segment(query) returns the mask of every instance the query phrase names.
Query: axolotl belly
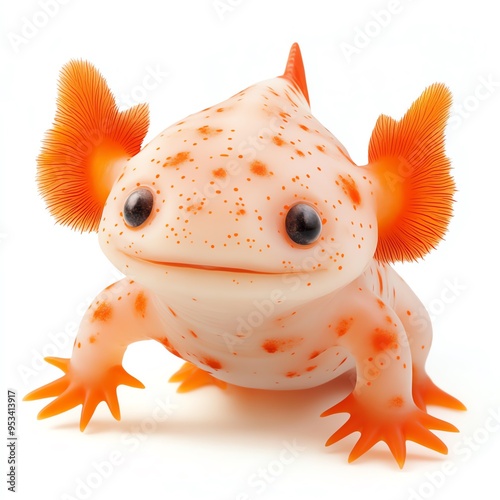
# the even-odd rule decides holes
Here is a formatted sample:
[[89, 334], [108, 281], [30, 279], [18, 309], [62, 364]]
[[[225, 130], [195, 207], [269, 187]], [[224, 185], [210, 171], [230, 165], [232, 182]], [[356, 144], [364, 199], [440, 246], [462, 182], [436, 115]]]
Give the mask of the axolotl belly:
[[[336, 342], [337, 337], [346, 334], [354, 323], [354, 317], [346, 313], [348, 304], [358, 297], [362, 301], [369, 296], [371, 300], [365, 301], [356, 322], [359, 326], [368, 318], [384, 313], [378, 333], [374, 333], [372, 359], [367, 358], [365, 376], [400, 357], [401, 353], [393, 330], [401, 325], [398, 317], [385, 308], [384, 302], [378, 297], [382, 296], [394, 307], [394, 286], [388, 279], [394, 272], [388, 267], [373, 262], [361, 277], [339, 291], [301, 301], [295, 297], [300, 288], [309, 286], [306, 282], [289, 275], [263, 280], [262, 284], [249, 273], [232, 274], [222, 271], [220, 278], [213, 290], [221, 290], [225, 280], [228, 291], [235, 290], [221, 300], [209, 287], [199, 291], [196, 286], [188, 287], [187, 294], [172, 300], [163, 299], [158, 295], [152, 298], [151, 307], [160, 318], [165, 336], [161, 341], [171, 352], [223, 381], [240, 386], [264, 389], [303, 389], [323, 384], [354, 367], [354, 359], [346, 348]], [[255, 291], [263, 286], [262, 292], [249, 298], [244, 291], [249, 288]], [[193, 284], [200, 281], [200, 270], [191, 271]], [[405, 294], [403, 281], [400, 294]], [[412, 369], [409, 361], [404, 368]], [[429, 341], [425, 349], [431, 346]]]
[[444, 130], [452, 97], [443, 84], [430, 85], [398, 122], [382, 114], [370, 139], [368, 165], [357, 166], [339, 141], [312, 116], [300, 49], [294, 44], [283, 75], [252, 86], [225, 101], [175, 123], [140, 149], [149, 124], [147, 105], [142, 104], [120, 113], [102, 76], [89, 63], [73, 61], [63, 68], [55, 124], [48, 132], [39, 160], [38, 185], [56, 221], [84, 231], [97, 231], [102, 250], [126, 277], [99, 293], [82, 320], [71, 359], [46, 359], [65, 372], [63, 377], [29, 394], [26, 399], [57, 397], [38, 414], [43, 419], [82, 404], [81, 429], [85, 429], [98, 403], [105, 400], [115, 418], [121, 417], [115, 389], [120, 383], [142, 388], [142, 384], [122, 368], [122, 357], [129, 343], [153, 338], [187, 363], [172, 378], [183, 392], [208, 384], [231, 384], [262, 389], [306, 389], [331, 380], [354, 367], [357, 379], [352, 394], [322, 414], [351, 413], [349, 420], [326, 441], [330, 445], [354, 431], [362, 433], [349, 458], [353, 460], [383, 439], [401, 467], [404, 463], [407, 438], [445, 454], [446, 446], [429, 429], [455, 431], [455, 427], [426, 413], [427, 403], [463, 409], [463, 404], [434, 385], [424, 369], [432, 338], [431, 322], [418, 298], [390, 266], [390, 262], [418, 259], [435, 247], [444, 234], [451, 216], [454, 187], [444, 149]]

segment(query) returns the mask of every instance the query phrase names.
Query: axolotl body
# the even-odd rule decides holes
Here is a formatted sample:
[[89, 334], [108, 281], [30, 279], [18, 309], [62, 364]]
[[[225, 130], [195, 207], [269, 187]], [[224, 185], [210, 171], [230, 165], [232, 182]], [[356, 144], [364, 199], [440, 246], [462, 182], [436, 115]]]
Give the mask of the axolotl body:
[[148, 109], [144, 103], [120, 113], [105, 81], [91, 64], [74, 60], [63, 68], [55, 123], [47, 135], [39, 158], [38, 183], [48, 206], [57, 221], [83, 231], [98, 231], [101, 249], [126, 277], [99, 293], [83, 318], [70, 359], [48, 357], [47, 361], [65, 371], [61, 378], [28, 394], [27, 399], [55, 397], [39, 414], [39, 419], [52, 416], [82, 404], [80, 428], [85, 429], [98, 403], [104, 400], [115, 418], [121, 418], [115, 389], [119, 385], [144, 386], [122, 368], [122, 358], [129, 343], [153, 338], [187, 363], [171, 379], [181, 383], [179, 390], [186, 391], [208, 384], [239, 386], [273, 390], [306, 389], [329, 381], [355, 367], [357, 379], [352, 393], [322, 415], [346, 412], [352, 416], [326, 443], [331, 444], [356, 431], [362, 433], [349, 458], [354, 460], [382, 439], [402, 467], [408, 439], [446, 454], [446, 445], [428, 429], [456, 431], [455, 427], [426, 413], [427, 403], [463, 409], [463, 404], [434, 385], [424, 367], [431, 343], [431, 324], [418, 298], [390, 266], [392, 261], [413, 260], [423, 256], [441, 240], [450, 218], [454, 185], [444, 151], [444, 129], [452, 97], [444, 84], [430, 85], [399, 122], [381, 115], [370, 140], [368, 165], [356, 166], [341, 143], [312, 116], [299, 45], [293, 44], [284, 75], [253, 85], [227, 100], [177, 122], [140, 149], [148, 127]]

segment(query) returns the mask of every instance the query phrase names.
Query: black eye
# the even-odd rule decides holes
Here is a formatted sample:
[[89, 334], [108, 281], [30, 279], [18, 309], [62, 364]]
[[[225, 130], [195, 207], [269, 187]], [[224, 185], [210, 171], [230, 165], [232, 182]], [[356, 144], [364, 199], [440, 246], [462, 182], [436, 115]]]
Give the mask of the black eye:
[[322, 223], [318, 214], [314, 208], [307, 204], [299, 203], [292, 207], [287, 214], [285, 223], [288, 236], [296, 243], [302, 245], [308, 245], [316, 241], [321, 233]]
[[153, 206], [153, 195], [149, 189], [143, 188], [139, 188], [130, 194], [125, 203], [123, 212], [124, 216], [124, 219], [128, 226], [133, 227], [137, 227], [143, 224], [148, 218], [151, 213]]

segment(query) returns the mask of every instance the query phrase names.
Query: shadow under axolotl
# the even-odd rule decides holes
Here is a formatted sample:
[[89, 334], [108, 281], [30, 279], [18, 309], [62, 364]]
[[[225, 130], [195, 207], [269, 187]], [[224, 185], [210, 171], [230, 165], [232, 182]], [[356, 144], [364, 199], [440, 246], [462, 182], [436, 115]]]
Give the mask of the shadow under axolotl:
[[[327, 420], [319, 418], [322, 412], [345, 397], [353, 388], [354, 372], [348, 372], [332, 381], [317, 387], [302, 390], [276, 391], [253, 389], [230, 385], [224, 390], [214, 387], [203, 387], [195, 391], [175, 395], [175, 402], [183, 411], [173, 410], [167, 419], [158, 422], [151, 434], [195, 436], [202, 439], [205, 434], [213, 438], [216, 434], [242, 437], [247, 433], [254, 438], [256, 434], [269, 437], [288, 432], [298, 439], [309, 440], [325, 439], [325, 434], [318, 427], [318, 421]], [[121, 422], [116, 422], [107, 411], [101, 415], [97, 411], [84, 432], [89, 435], [119, 431], [143, 424], [150, 416], [150, 412], [146, 409], [142, 417], [140, 411], [132, 415], [123, 408]], [[77, 422], [72, 421], [54, 425], [54, 429], [77, 429]], [[335, 430], [334, 419], [339, 416], [332, 416], [330, 426]], [[346, 420], [340, 415], [339, 422]], [[211, 399], [207, 407], [207, 397]], [[106, 407], [102, 402], [100, 406]]]
[[[353, 389], [355, 373], [350, 371], [330, 382], [311, 389], [290, 391], [274, 391], [243, 388], [230, 385], [225, 391], [215, 387], [209, 387], [176, 396], [176, 406], [183, 408], [173, 410], [170, 415], [145, 431], [147, 435], [168, 443], [169, 439], [185, 439], [190, 443], [196, 442], [197, 446], [210, 447], [216, 443], [229, 449], [234, 446], [251, 446], [255, 449], [268, 448], [270, 443], [296, 440], [299, 445], [315, 455], [329, 453], [338, 462], [346, 463], [346, 459], [359, 436], [356, 432], [325, 450], [324, 444], [330, 435], [344, 423], [348, 416], [344, 414], [320, 418], [321, 413], [346, 397]], [[95, 415], [85, 432], [91, 438], [107, 433], [112, 434], [135, 431], [140, 432], [141, 427], [151, 416], [147, 409], [143, 416], [138, 412], [129, 416], [123, 410], [121, 423], [108, 416]], [[369, 452], [355, 462], [360, 464], [377, 462], [395, 466], [394, 459], [384, 443], [379, 443]], [[417, 447], [413, 451], [410, 443], [407, 455], [407, 465], [424, 461], [441, 462], [443, 456], [425, 448]], [[76, 429], [76, 422], [53, 425], [55, 430]]]

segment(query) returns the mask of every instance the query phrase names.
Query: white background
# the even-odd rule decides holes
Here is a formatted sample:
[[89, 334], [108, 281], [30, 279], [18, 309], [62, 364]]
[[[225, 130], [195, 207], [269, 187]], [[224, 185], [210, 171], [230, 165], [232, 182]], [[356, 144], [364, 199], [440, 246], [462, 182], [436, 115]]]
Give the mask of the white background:
[[[141, 498], [210, 499], [354, 498], [397, 499], [476, 497], [482, 485], [493, 499], [499, 490], [500, 430], [498, 244], [500, 73], [500, 34], [493, 1], [466, 2], [421, 0], [299, 1], [230, 0], [150, 1], [46, 0], [10, 1], [2, 13], [0, 47], [2, 59], [0, 183], [1, 323], [3, 386], [1, 425], [6, 426], [5, 394], [8, 387], [18, 392], [18, 499], [119, 498], [130, 494]], [[434, 316], [435, 340], [427, 368], [438, 384], [464, 401], [470, 410], [462, 413], [432, 407], [430, 412], [459, 426], [461, 434], [438, 433], [451, 449], [447, 458], [410, 443], [406, 466], [401, 472], [382, 443], [351, 465], [345, 461], [356, 434], [328, 449], [322, 445], [347, 417], [343, 414], [321, 419], [319, 414], [349, 393], [348, 379], [304, 392], [269, 393], [232, 388], [224, 392], [212, 387], [180, 396], [166, 380], [182, 363], [155, 343], [136, 344], [126, 353], [125, 368], [147, 385], [146, 390], [119, 388], [123, 421], [117, 423], [101, 404], [85, 434], [78, 431], [79, 408], [43, 422], [35, 419], [44, 402], [20, 402], [25, 393], [59, 376], [59, 370], [40, 362], [42, 354], [69, 357], [76, 327], [90, 299], [119, 277], [100, 251], [95, 234], [81, 234], [55, 225], [38, 194], [35, 183], [36, 159], [44, 131], [50, 126], [55, 110], [56, 84], [60, 67], [71, 58], [86, 58], [98, 67], [124, 106], [144, 99], [150, 103], [151, 125], [146, 142], [176, 120], [225, 99], [249, 85], [282, 73], [290, 45], [299, 41], [305, 62], [313, 114], [342, 141], [357, 164], [366, 164], [368, 139], [380, 112], [399, 118], [427, 85], [438, 80], [450, 86], [456, 101], [447, 134], [447, 152], [452, 160], [457, 187], [455, 214], [445, 241], [423, 261], [397, 267]], [[154, 69], [160, 76], [154, 89], [145, 90], [141, 82]], [[0, 489], [6, 492], [7, 447], [3, 447]], [[286, 451], [286, 444], [296, 447], [294, 454]], [[355, 49], [349, 57], [345, 43]]]

